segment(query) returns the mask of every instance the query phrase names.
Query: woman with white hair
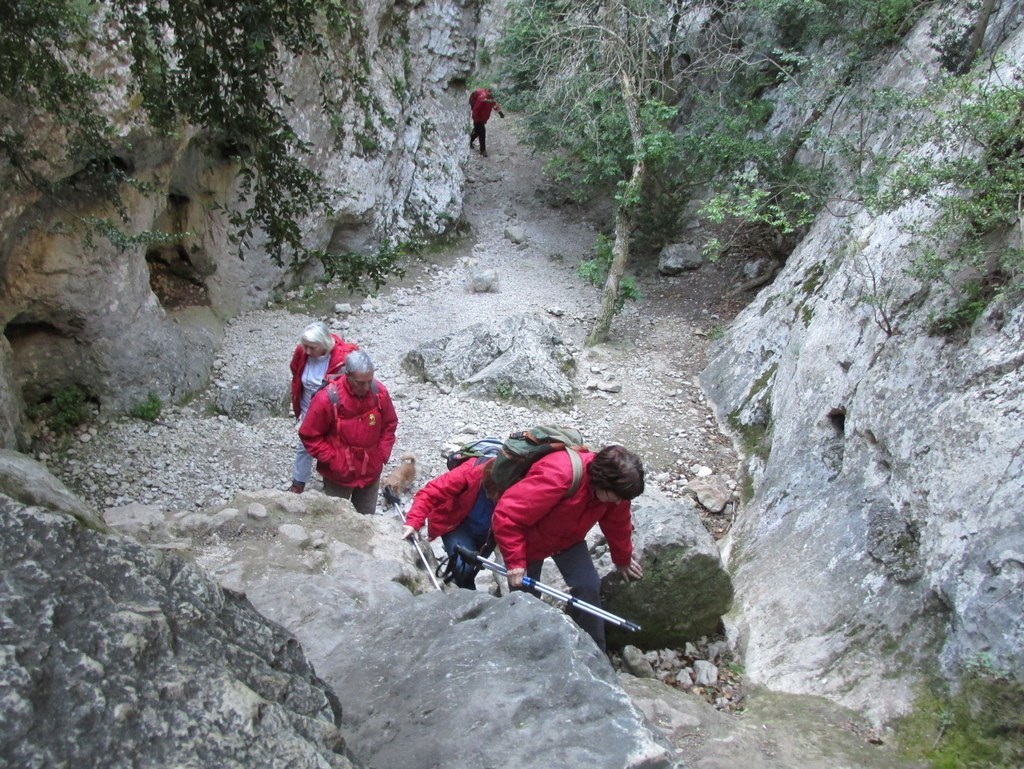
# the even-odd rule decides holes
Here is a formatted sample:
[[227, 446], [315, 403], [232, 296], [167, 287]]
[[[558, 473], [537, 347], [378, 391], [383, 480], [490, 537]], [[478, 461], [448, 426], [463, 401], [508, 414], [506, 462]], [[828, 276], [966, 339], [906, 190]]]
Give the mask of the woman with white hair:
[[[349, 352], [358, 349], [357, 345], [346, 342], [339, 336], [330, 332], [325, 323], [317, 321], [310, 324], [305, 328], [295, 349], [290, 366], [292, 375], [291, 390], [292, 409], [297, 421], [301, 423], [313, 396], [327, 381], [341, 375], [345, 359]], [[313, 460], [300, 440], [296, 450], [290, 492], [302, 494], [311, 474]]]

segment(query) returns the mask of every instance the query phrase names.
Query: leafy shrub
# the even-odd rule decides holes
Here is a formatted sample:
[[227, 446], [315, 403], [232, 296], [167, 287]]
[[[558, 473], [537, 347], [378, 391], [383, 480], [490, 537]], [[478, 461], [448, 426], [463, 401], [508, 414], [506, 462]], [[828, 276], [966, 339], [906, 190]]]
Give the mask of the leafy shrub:
[[150, 422], [154, 422], [159, 418], [162, 408], [162, 404], [158, 396], [154, 393], [150, 392], [145, 400], [130, 409], [129, 414], [135, 418]]
[[318, 255], [324, 269], [326, 280], [339, 280], [345, 288], [351, 291], [365, 291], [364, 283], [368, 281], [373, 283], [373, 290], [379, 289], [389, 275], [403, 276], [404, 272], [400, 265], [401, 259], [406, 256], [414, 246], [410, 243], [396, 243], [386, 240], [380, 244], [376, 254], [364, 254], [353, 252], [338, 253], [322, 251]]
[[[606, 280], [611, 266], [612, 258], [613, 241], [605, 235], [598, 235], [593, 258], [582, 261], [577, 269], [577, 273], [588, 282], [599, 288], [603, 287]], [[620, 282], [615, 308], [615, 312], [620, 312], [626, 301], [636, 301], [641, 297], [633, 276], [624, 276]]]
[[[929, 147], [928, 153], [900, 152], [891, 158], [878, 158], [889, 169], [878, 188], [864, 199], [872, 213], [892, 212], [911, 201], [924, 203], [925, 218], [904, 223], [904, 230], [914, 238], [916, 250], [912, 274], [925, 283], [945, 284], [956, 300], [955, 308], [933, 322], [932, 333], [950, 334], [969, 327], [995, 298], [1008, 290], [1020, 290], [1024, 269], [1024, 250], [1013, 245], [1015, 228], [1019, 227], [1019, 199], [1024, 172], [1024, 125], [1019, 107], [1024, 99], [1024, 69], [1013, 67], [1008, 75], [1000, 78], [983, 75], [946, 76], [913, 105], [918, 113], [931, 116], [919, 123], [909, 137], [906, 147]], [[966, 273], [978, 274], [979, 279], [958, 287], [958, 276]]]
[[39, 403], [30, 412], [31, 417], [46, 424], [54, 433], [64, 434], [87, 421], [91, 416], [88, 394], [84, 389], [76, 384], [56, 388], [50, 398]]

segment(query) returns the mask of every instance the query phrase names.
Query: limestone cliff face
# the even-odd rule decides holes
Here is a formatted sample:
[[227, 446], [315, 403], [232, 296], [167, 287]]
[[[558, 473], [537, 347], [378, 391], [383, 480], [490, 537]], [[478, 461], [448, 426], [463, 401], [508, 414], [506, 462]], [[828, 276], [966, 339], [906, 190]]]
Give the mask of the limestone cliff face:
[[[995, 301], [959, 341], [929, 333], [930, 319], [949, 310], [948, 296], [907, 276], [915, 246], [899, 224], [926, 211], [912, 204], [878, 220], [852, 208], [823, 211], [775, 280], [741, 314], [714, 352], [701, 381], [744, 447], [753, 495], [732, 531], [728, 551], [737, 596], [732, 628], [744, 645], [746, 673], [776, 689], [825, 695], [885, 719], [907, 708], [915, 681], [936, 670], [953, 679], [982, 654], [1003, 671], [1024, 669], [1024, 307]], [[867, 87], [895, 86], [913, 92], [930, 66], [925, 22]], [[1024, 34], [1018, 27], [998, 48], [1009, 62], [1022, 61]], [[872, 276], [885, 286], [889, 327], [870, 301]], [[832, 104], [838, 133], [856, 130], [856, 114]], [[891, 141], [883, 132], [874, 141]]]
[[[55, 200], [17, 183], [9, 167], [0, 169], [0, 316], [5, 338], [0, 349], [0, 445], [13, 448], [24, 405], [71, 383], [84, 387], [105, 409], [128, 409], [152, 392], [165, 401], [179, 398], [205, 384], [225, 320], [242, 311], [259, 306], [295, 279], [295, 268], [275, 264], [265, 253], [260, 232], [239, 259], [222, 211], [239, 205], [235, 169], [229, 159], [208, 154], [195, 134], [185, 129], [177, 138], [158, 138], [149, 133], [128, 98], [105, 106], [124, 138], [118, 161], [154, 190], [149, 195], [122, 189], [129, 235], [151, 230], [189, 233], [174, 243], [118, 249], [101, 237], [85, 245], [80, 219], [93, 216], [118, 221], [109, 203], [85, 199]], [[467, 110], [464, 84], [474, 58], [478, 3], [404, 3], [387, 1], [363, 3], [371, 110], [347, 100], [345, 110], [328, 121], [320, 111], [315, 76], [308, 61], [292, 61], [286, 76], [293, 87], [292, 124], [314, 150], [308, 161], [337, 192], [334, 216], [318, 215], [301, 224], [306, 244], [339, 252], [372, 252], [380, 240], [445, 234], [461, 217]], [[97, 53], [95, 66], [123, 93], [128, 69], [120, 50]], [[60, 135], [45, 120], [34, 118], [36, 135], [49, 135], [54, 158], [61, 155]], [[63, 168], [55, 173], [71, 175], [79, 169]]]

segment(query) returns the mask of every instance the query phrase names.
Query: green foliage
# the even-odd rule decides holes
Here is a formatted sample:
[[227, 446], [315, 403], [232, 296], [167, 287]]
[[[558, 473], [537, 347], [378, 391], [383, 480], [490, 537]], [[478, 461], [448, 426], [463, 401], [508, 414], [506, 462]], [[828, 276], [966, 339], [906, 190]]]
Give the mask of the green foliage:
[[[10, 6], [0, 27], [0, 95], [21, 109], [8, 109], [0, 120], [0, 155], [29, 183], [50, 194], [90, 190], [115, 202], [124, 217], [117, 191], [132, 182], [131, 147], [118, 138], [98, 107], [101, 102], [120, 102], [125, 98], [89, 70], [89, 51], [122, 50], [131, 66], [128, 100], [140, 104], [149, 123], [158, 130], [174, 134], [185, 122], [198, 128], [208, 155], [236, 164], [242, 208], [226, 211], [238, 246], [250, 243], [257, 229], [265, 233], [268, 252], [280, 263], [286, 253], [308, 258], [297, 222], [307, 215], [328, 211], [331, 194], [320, 177], [302, 163], [309, 151], [284, 114], [292, 99], [280, 77], [290, 59], [306, 56], [317, 62], [323, 109], [332, 112], [341, 63], [333, 59], [327, 36], [344, 37], [356, 63], [362, 34], [343, 0], [254, 0], [244, 3], [210, 3], [203, 0], [155, 0], [142, 4], [129, 0], [113, 0], [104, 6], [83, 0], [23, 0]], [[33, 132], [37, 112], [46, 115], [64, 129], [67, 157], [47, 157]], [[362, 84], [357, 64], [350, 66], [348, 81]], [[79, 170], [69, 176], [61, 172], [67, 165]]]
[[[616, 4], [617, 15], [612, 23], [600, 12], [600, 3], [553, 0], [521, 0], [510, 5], [509, 17], [497, 47], [500, 61], [503, 103], [523, 115], [524, 138], [538, 150], [552, 154], [546, 169], [553, 179], [570, 187], [578, 199], [585, 200], [601, 194], [616, 195], [620, 203], [635, 206], [642, 191], [628, 183], [637, 162], [653, 168], [663, 167], [678, 156], [674, 136], [669, 125], [677, 110], [660, 99], [655, 77], [661, 72], [655, 63], [671, 49], [647, 49], [647, 70], [624, 63], [630, 50], [640, 51], [650, 42], [642, 35], [657, 4], [640, 0], [622, 0]], [[625, 72], [636, 88], [637, 125], [631, 127], [622, 81]], [[623, 48], [623, 56], [608, 55], [610, 46]]]
[[913, 713], [899, 723], [896, 731], [898, 744], [902, 752], [913, 760], [927, 760], [934, 769], [1015, 769], [1024, 763], [1024, 684], [994, 669], [990, 661], [981, 660], [967, 666], [959, 691], [953, 694], [937, 686], [919, 696]]
[[757, 82], [737, 76], [728, 94], [698, 98], [688, 121], [680, 130], [681, 152], [686, 161], [682, 166], [683, 185], [693, 187], [708, 185], [717, 191], [702, 207], [700, 212], [715, 228], [717, 233], [704, 248], [705, 255], [712, 260], [734, 249], [743, 249], [750, 239], [786, 252], [798, 235], [811, 221], [825, 199], [832, 171], [826, 166], [808, 169], [794, 162], [795, 149], [805, 137], [790, 135], [766, 135], [760, 128], [771, 112], [767, 102], [750, 98], [750, 89], [759, 87]]
[[854, 45], [852, 55], [856, 58], [871, 58], [878, 49], [901, 39], [921, 16], [925, 5], [917, 0], [748, 0], [748, 7], [765, 16], [778, 29], [780, 45], [789, 48], [801, 47], [813, 42], [838, 38]]
[[712, 223], [721, 224], [730, 219], [737, 219], [749, 225], [763, 225], [782, 234], [792, 234], [799, 228], [812, 223], [815, 211], [815, 200], [808, 189], [797, 185], [780, 187], [778, 180], [767, 180], [754, 168], [734, 174], [731, 185], [722, 192], [714, 195], [700, 210]]
[[64, 434], [89, 420], [91, 412], [87, 391], [77, 385], [69, 385], [56, 388], [50, 398], [39, 403], [30, 410], [30, 416], [35, 420], [45, 423], [54, 433]]
[[[583, 260], [577, 268], [577, 273], [588, 282], [599, 288], [603, 287], [608, 276], [612, 261], [614, 242], [605, 235], [598, 235], [594, 255], [591, 259]], [[640, 293], [632, 276], [624, 276], [619, 283], [619, 288], [615, 304], [615, 312], [618, 313], [624, 306], [626, 301], [639, 301]]]
[[130, 409], [129, 414], [135, 418], [150, 422], [155, 422], [160, 416], [162, 409], [162, 404], [160, 399], [155, 393], [150, 392], [145, 400], [137, 404]]
[[969, 329], [985, 310], [994, 296], [995, 291], [976, 281], [970, 281], [960, 291], [961, 297], [953, 308], [932, 320], [929, 330], [933, 335], [952, 336], [962, 331]]
[[[913, 272], [921, 281], [946, 283], [958, 303], [947, 316], [936, 321], [933, 332], [947, 334], [970, 325], [993, 299], [1008, 288], [1020, 290], [1024, 266], [1024, 250], [1011, 244], [1020, 225], [1020, 197], [1024, 184], [1024, 70], [1014, 66], [1011, 77], [999, 80], [988, 75], [946, 76], [912, 105], [918, 113], [931, 116], [918, 124], [908, 137], [906, 147], [928, 147], [928, 152], [907, 151], [878, 161], [888, 171], [875, 188], [867, 190], [866, 204], [875, 214], [894, 211], [913, 199], [925, 202], [924, 215], [903, 225], [913, 238], [917, 251]], [[965, 271], [979, 276], [977, 280], [960, 280]]]
[[506, 380], [500, 380], [495, 383], [495, 394], [498, 399], [505, 401], [511, 401], [515, 393], [512, 384]]
[[400, 262], [416, 247], [411, 243], [396, 243], [386, 239], [380, 245], [376, 254], [316, 252], [325, 272], [325, 279], [339, 281], [349, 291], [365, 292], [367, 281], [372, 282], [374, 291], [378, 290], [390, 275], [405, 276]]
[[164, 245], [195, 234], [190, 232], [178, 232], [172, 233], [149, 230], [144, 230], [136, 234], [130, 234], [110, 220], [91, 216], [87, 216], [80, 219], [87, 227], [82, 243], [88, 248], [92, 248], [96, 245], [95, 236], [99, 235], [105, 238], [113, 245], [121, 251], [137, 248]]

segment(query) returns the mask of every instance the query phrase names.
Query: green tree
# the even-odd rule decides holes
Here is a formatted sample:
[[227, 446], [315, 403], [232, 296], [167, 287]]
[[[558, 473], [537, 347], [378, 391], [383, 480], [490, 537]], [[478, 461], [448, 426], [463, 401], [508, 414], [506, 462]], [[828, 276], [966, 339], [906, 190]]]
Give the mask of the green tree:
[[570, 182], [585, 196], [614, 192], [616, 203], [612, 257], [602, 295], [600, 313], [587, 338], [588, 345], [606, 341], [616, 308], [620, 305], [620, 286], [629, 258], [629, 240], [649, 172], [675, 157], [675, 143], [668, 125], [676, 111], [663, 102], [667, 91], [662, 79], [672, 60], [672, 39], [666, 39], [666, 2], [649, 0], [521, 0], [512, 4], [498, 49], [503, 78], [509, 87], [509, 102], [525, 114], [526, 138], [534, 147], [554, 153], [548, 168], [559, 180]]
[[[67, 192], [98, 191], [113, 200], [125, 216], [117, 193], [123, 184], [133, 184], [130, 152], [99, 107], [100, 103], [139, 103], [150, 126], [170, 135], [188, 124], [198, 129], [207, 153], [236, 163], [242, 207], [229, 213], [235, 242], [246, 245], [258, 229], [266, 235], [269, 253], [281, 264], [286, 254], [303, 259], [315, 254], [302, 243], [297, 221], [310, 214], [329, 211], [330, 193], [319, 176], [302, 162], [310, 150], [284, 114], [292, 99], [281, 76], [287, 64], [303, 56], [315, 61], [325, 111], [333, 112], [341, 63], [332, 51], [349, 49], [351, 61], [366, 61], [357, 54], [363, 35], [344, 0], [148, 0], [144, 4], [131, 0], [20, 0], [0, 5], [0, 156], [15, 170], [18, 179], [59, 200]], [[116, 92], [114, 85], [92, 71], [90, 53], [105, 48], [126, 56], [133, 76], [126, 95]], [[42, 112], [62, 130], [66, 155], [53, 158], [38, 140], [34, 118]], [[359, 84], [363, 79], [350, 63], [344, 80]]]

